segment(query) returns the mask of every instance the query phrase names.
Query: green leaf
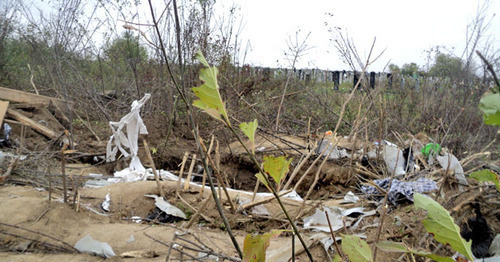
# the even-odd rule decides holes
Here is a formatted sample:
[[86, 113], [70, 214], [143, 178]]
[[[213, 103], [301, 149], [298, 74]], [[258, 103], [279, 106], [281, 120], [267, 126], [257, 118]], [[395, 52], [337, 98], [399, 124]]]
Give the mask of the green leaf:
[[246, 262], [258, 262], [265, 261], [266, 250], [270, 244], [270, 240], [279, 236], [283, 232], [287, 230], [272, 230], [271, 232], [260, 235], [253, 236], [250, 234], [247, 235], [244, 241], [243, 253], [243, 260]]
[[500, 125], [500, 93], [495, 93], [493, 94], [489, 94], [484, 96], [480, 101], [479, 108], [483, 113], [483, 119], [485, 124], [490, 125]]
[[381, 241], [375, 245], [381, 250], [387, 252], [409, 252], [409, 249], [405, 244], [397, 242], [389, 241]]
[[470, 177], [475, 179], [479, 181], [488, 181], [494, 183], [498, 191], [500, 192], [500, 179], [499, 175], [488, 169], [484, 169], [484, 170], [477, 171], [471, 174], [470, 173]]
[[427, 257], [439, 262], [454, 262], [453, 258], [447, 257], [439, 256], [426, 251], [420, 251], [412, 249], [405, 245], [406, 244], [396, 242], [388, 241], [381, 241], [375, 245], [381, 250], [385, 252], [411, 253], [417, 255]]
[[351, 262], [364, 262], [368, 261], [369, 262], [373, 261], [373, 258], [371, 250], [368, 244], [363, 240], [357, 236], [354, 236], [341, 234], [342, 240], [342, 249]]
[[[431, 259], [437, 262], [456, 262], [455, 260], [450, 257], [445, 257], [429, 253], [424, 254], [426, 255], [421, 255]], [[416, 253], [415, 254], [419, 255], [421, 254]]]
[[256, 118], [253, 122], [244, 122], [239, 125], [240, 128], [244, 134], [248, 137], [252, 144], [252, 153], [255, 154], [255, 134], [258, 126], [258, 122]]
[[454, 223], [454, 219], [449, 214], [449, 212], [436, 202], [430, 198], [418, 193], [414, 193], [414, 201], [415, 207], [423, 209], [427, 211], [427, 218], [423, 220], [424, 226], [429, 233], [433, 234], [435, 239], [439, 242], [446, 245], [449, 244], [452, 248], [468, 258], [469, 260], [473, 260], [473, 255], [471, 249], [471, 241], [466, 242], [461, 236], [459, 227]]
[[337, 252], [334, 256], [334, 257], [332, 261], [333, 262], [343, 262], [342, 259], [338, 253]]
[[198, 51], [195, 57], [206, 67], [201, 69], [200, 70], [200, 79], [205, 83], [198, 87], [193, 87], [192, 90], [199, 99], [194, 101], [193, 105], [203, 110], [210, 115], [216, 119], [224, 122], [229, 124], [229, 120], [227, 114], [224, 101], [223, 102], [219, 92], [219, 87], [217, 81], [218, 70], [217, 67], [210, 67], [208, 63], [202, 53]]
[[284, 156], [277, 157], [271, 156], [265, 156], [263, 159], [264, 163], [263, 164], [264, 171], [270, 175], [278, 185], [280, 185], [286, 174], [289, 170], [289, 166], [292, 160], [291, 158], [287, 160]]
[[263, 174], [262, 173], [258, 173], [255, 175], [258, 180], [267, 187], [269, 191], [272, 191], [269, 186]]

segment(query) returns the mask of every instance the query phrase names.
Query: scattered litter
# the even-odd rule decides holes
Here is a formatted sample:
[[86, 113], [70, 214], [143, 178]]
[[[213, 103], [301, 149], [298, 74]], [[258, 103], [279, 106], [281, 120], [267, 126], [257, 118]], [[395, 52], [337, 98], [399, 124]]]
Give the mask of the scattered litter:
[[103, 176], [103, 174], [89, 173], [88, 176], [95, 179], [102, 178]]
[[180, 218], [185, 219], [187, 218], [185, 214], [178, 208], [170, 204], [161, 197], [159, 197], [155, 195], [144, 195], [147, 197], [154, 198], [155, 200], [155, 204], [158, 209], [164, 212], [168, 215], [170, 216], [174, 216]]
[[108, 193], [107, 195], [106, 193], [105, 199], [101, 204], [102, 209], [107, 212], [109, 212], [110, 202], [111, 198], [110, 197], [110, 193]]
[[129, 219], [133, 222], [136, 223], [140, 223], [142, 222], [142, 218], [138, 216], [133, 216]]
[[27, 159], [29, 157], [26, 155], [18, 155], [8, 152], [3, 152], [3, 155], [6, 157], [15, 158], [19, 156], [19, 161], [23, 161]]
[[386, 145], [383, 148], [383, 158], [386, 164], [389, 175], [395, 173], [397, 176], [406, 174], [405, 173], [405, 159], [402, 151], [394, 144], [388, 141], [383, 140]]
[[[323, 233], [319, 233], [310, 237], [310, 239], [317, 239], [322, 243], [324, 248], [326, 252], [330, 252], [328, 250], [332, 248], [333, 243], [334, 243], [332, 238], [330, 234]], [[363, 239], [365, 239], [368, 237], [364, 234], [352, 234], [359, 237]], [[341, 236], [336, 236], [335, 239], [335, 241], [340, 241], [342, 240]]]
[[0, 139], [0, 143], [7, 147], [11, 147], [12, 145], [10, 141], [10, 135], [12, 128], [6, 123], [4, 123], [3, 128], [4, 131], [3, 135], [3, 139]]
[[134, 251], [129, 251], [121, 253], [120, 256], [122, 258], [153, 258], [158, 257], [158, 254], [154, 251], [136, 250]]
[[86, 235], [86, 236], [79, 240], [74, 246], [74, 248], [83, 253], [87, 253], [107, 258], [112, 257], [116, 255], [109, 244], [105, 242], [100, 242], [96, 240], [93, 239], [90, 235]]
[[95, 179], [91, 180], [87, 180], [84, 184], [84, 187], [87, 188], [98, 188], [106, 186], [113, 184], [113, 182], [103, 179]]
[[[131, 171], [146, 171], [137, 155], [138, 149], [138, 134], [149, 134], [140, 115], [140, 109], [150, 97], [150, 94], [145, 94], [143, 98], [139, 101], [135, 100], [132, 104], [130, 113], [125, 116], [118, 122], [109, 122], [113, 134], [108, 141], [106, 149], [106, 157], [107, 161], [115, 161], [118, 150], [126, 157], [132, 156], [129, 167]], [[125, 135], [123, 129], [125, 129], [127, 134]], [[131, 151], [129, 152], [124, 148], [127, 148]]]
[[352, 191], [350, 191], [344, 196], [343, 200], [344, 199], [343, 203], [357, 203], [359, 201], [359, 197], [355, 196], [353, 192], [352, 194]]
[[135, 241], [134, 235], [130, 235], [130, 236], [127, 240], [126, 242], [129, 243], [131, 243]]
[[132, 171], [130, 167], [128, 167], [120, 171], [116, 171], [113, 178], [108, 178], [108, 181], [113, 183], [124, 182], [128, 182], [143, 181], [147, 180], [147, 171], [145, 170], [133, 170]]
[[[81, 206], [94, 213], [101, 216], [110, 216], [110, 214], [105, 214], [100, 212], [96, 210], [87, 203], [88, 204], [85, 204], [81, 205]], [[62, 201], [61, 199], [61, 203], [63, 203]]]
[[415, 160], [411, 147], [408, 147], [403, 150], [404, 162], [404, 168], [405, 172], [413, 172], [416, 167]]
[[256, 152], [261, 152], [265, 150], [267, 148], [263, 146], [264, 147], [260, 147], [256, 148]]
[[348, 157], [352, 156], [351, 155], [347, 153], [346, 149], [340, 149], [339, 151], [338, 147], [333, 148], [333, 144], [328, 139], [324, 139], [320, 142], [319, 142], [318, 146], [315, 151], [316, 155], [320, 155], [325, 149], [327, 147], [328, 147], [322, 156], [328, 156], [328, 159], [332, 160], [333, 159], [338, 159]]
[[[250, 210], [250, 214], [254, 215], [263, 216], [267, 216], [271, 215], [267, 209], [263, 204], [252, 207]], [[238, 198], [238, 205], [241, 206], [245, 204], [247, 204], [251, 202], [251, 200], [247, 198]], [[243, 214], [245, 214], [248, 212], [244, 211], [243, 210]]]
[[425, 156], [429, 165], [433, 165], [435, 157], [439, 155], [441, 151], [441, 147], [439, 144], [435, 143], [428, 143], [422, 148], [420, 152]]
[[346, 226], [350, 226], [353, 221], [357, 218], [360, 220], [365, 216], [374, 215], [376, 211], [365, 212], [363, 207], [358, 207], [349, 209], [345, 209], [340, 207], [324, 207], [323, 210], [317, 209], [313, 215], [305, 218], [303, 220], [304, 225], [303, 228], [308, 229], [312, 229], [313, 231], [317, 231], [330, 232], [330, 228], [324, 211], [327, 211], [331, 224], [333, 231], [336, 231], [344, 227], [344, 221]]
[[219, 261], [219, 257], [212, 255], [202, 252], [199, 252], [198, 254], [198, 258], [201, 260], [218, 261]]
[[500, 234], [497, 234], [491, 244], [489, 250], [490, 255], [496, 256], [500, 256]]
[[[436, 182], [426, 178], [421, 177], [414, 181], [400, 181], [394, 178], [388, 195], [388, 199], [392, 204], [397, 205], [399, 200], [407, 199], [413, 202], [413, 192], [422, 193], [429, 192], [437, 189]], [[382, 194], [375, 187], [371, 186], [362, 186], [361, 189], [365, 194], [369, 195], [378, 194]], [[372, 181], [380, 187], [386, 191], [389, 186], [390, 182], [390, 178], [387, 178], [379, 180]]]
[[467, 222], [462, 225], [461, 234], [463, 238], [467, 241], [472, 240], [471, 248], [472, 252], [476, 258], [482, 258], [490, 256], [489, 251], [490, 246], [493, 240], [493, 234], [491, 229], [486, 220], [483, 216], [479, 204], [472, 204], [475, 211], [475, 217], [469, 218]]
[[464, 185], [468, 185], [468, 183], [465, 177], [463, 169], [458, 160], [454, 155], [449, 153], [445, 153], [444, 156], [437, 156], [437, 159], [440, 164], [444, 169], [448, 169], [454, 172], [456, 178], [460, 184]]

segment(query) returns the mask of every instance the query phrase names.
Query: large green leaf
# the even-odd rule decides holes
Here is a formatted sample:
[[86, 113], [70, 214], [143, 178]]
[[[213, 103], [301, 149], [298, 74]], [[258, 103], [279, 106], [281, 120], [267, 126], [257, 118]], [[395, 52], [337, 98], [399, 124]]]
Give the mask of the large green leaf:
[[423, 209], [427, 211], [427, 218], [423, 220], [424, 226], [429, 233], [433, 234], [435, 239], [439, 242], [446, 245], [449, 244], [452, 248], [468, 258], [469, 260], [473, 260], [473, 255], [471, 249], [471, 241], [466, 242], [461, 236], [459, 227], [454, 223], [454, 219], [450, 216], [449, 212], [438, 203], [430, 198], [418, 193], [414, 193], [414, 201], [415, 207]]
[[277, 157], [271, 156], [265, 156], [263, 159], [264, 163], [263, 164], [264, 171], [271, 176], [278, 185], [279, 186], [287, 173], [289, 170], [289, 166], [292, 160], [291, 158], [287, 160], [284, 156]]
[[485, 124], [490, 125], [500, 125], [500, 93], [492, 93], [494, 94], [489, 94], [484, 96], [480, 101], [479, 108], [483, 113], [483, 119]]
[[376, 246], [381, 250], [386, 252], [390, 252], [411, 253], [417, 255], [422, 256], [433, 259], [434, 261], [441, 262], [452, 262], [456, 261], [449, 257], [445, 257], [433, 254], [429, 252], [423, 251], [414, 250], [402, 243], [395, 242], [389, 241], [382, 241], [376, 244]]
[[475, 179], [479, 181], [488, 181], [494, 183], [498, 191], [500, 192], [500, 184], [499, 179], [500, 181], [499, 175], [488, 169], [484, 169], [484, 170], [477, 171], [471, 174], [470, 173], [470, 177]]
[[244, 134], [248, 137], [252, 144], [252, 153], [255, 153], [255, 134], [258, 126], [258, 122], [256, 118], [253, 122], [244, 122], [239, 125], [240, 128]]
[[345, 254], [351, 262], [369, 262], [373, 261], [373, 258], [371, 250], [368, 244], [363, 240], [357, 236], [351, 235], [347, 235], [341, 234], [342, 240], [342, 249]]
[[243, 260], [246, 262], [261, 262], [265, 261], [266, 251], [270, 244], [270, 240], [279, 236], [283, 232], [287, 230], [272, 230], [271, 232], [260, 235], [253, 236], [250, 234], [247, 235], [244, 241], [243, 253]]
[[195, 57], [206, 67], [201, 69], [200, 70], [200, 79], [205, 83], [198, 87], [193, 87], [192, 90], [199, 99], [194, 101], [193, 105], [203, 110], [214, 118], [229, 124], [229, 120], [227, 114], [224, 101], [223, 102], [219, 92], [219, 87], [217, 81], [218, 70], [217, 67], [210, 67], [208, 63], [202, 53], [198, 51]]

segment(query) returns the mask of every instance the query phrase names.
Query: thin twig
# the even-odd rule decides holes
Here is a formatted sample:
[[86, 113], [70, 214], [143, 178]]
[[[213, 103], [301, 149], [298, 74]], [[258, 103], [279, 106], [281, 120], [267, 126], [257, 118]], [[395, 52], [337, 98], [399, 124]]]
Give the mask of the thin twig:
[[337, 252], [342, 259], [343, 260], [345, 260], [345, 257], [337, 243], [335, 234], [331, 224], [329, 216], [327, 210], [324, 211], [324, 212], [327, 219], [328, 225], [329, 226], [332, 237], [333, 242], [335, 246]]
[[159, 179], [159, 175], [156, 169], [155, 164], [151, 155], [149, 147], [147, 142], [146, 139], [143, 139], [143, 143], [146, 153], [147, 156], [152, 166], [153, 172], [158, 189], [160, 195], [163, 199], [165, 196], [165, 194], [161, 186]]
[[18, 226], [0, 222], [0, 225], [14, 228], [26, 231], [32, 233], [40, 235], [48, 238], [61, 243], [68, 247], [70, 249], [79, 252], [74, 247], [67, 243], [61, 240], [47, 234], [40, 232], [32, 230]]

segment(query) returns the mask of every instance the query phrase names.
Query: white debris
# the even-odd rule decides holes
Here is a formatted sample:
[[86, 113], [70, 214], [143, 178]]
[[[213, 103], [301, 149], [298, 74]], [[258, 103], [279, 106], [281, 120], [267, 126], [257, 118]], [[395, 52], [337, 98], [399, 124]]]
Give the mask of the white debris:
[[109, 210], [111, 198], [110, 197], [110, 193], [108, 193], [107, 195], [106, 193], [105, 199], [101, 204], [102, 209], [107, 212], [111, 211]]
[[74, 248], [83, 253], [87, 253], [107, 258], [112, 257], [116, 255], [111, 247], [108, 243], [104, 242], [100, 242], [96, 240], [93, 239], [90, 235], [86, 235], [86, 236], [79, 240], [74, 246]]
[[138, 216], [133, 216], [130, 218], [132, 222], [139, 223], [143, 222], [142, 221], [142, 218]]
[[[137, 155], [138, 149], [138, 134], [149, 134], [140, 115], [140, 109], [150, 97], [150, 94], [146, 94], [140, 101], [135, 100], [132, 104], [130, 113], [125, 116], [118, 122], [111, 122], [109, 123], [113, 133], [108, 141], [106, 151], [106, 157], [107, 161], [115, 161], [118, 150], [126, 157], [131, 157], [131, 161], [129, 167], [131, 171], [146, 171]], [[125, 150], [129, 148], [129, 152]]]
[[491, 244], [489, 249], [489, 253], [492, 255], [496, 256], [500, 256], [500, 234], [497, 234]]
[[405, 159], [402, 151], [394, 144], [390, 142], [386, 141], [384, 141], [386, 145], [383, 148], [383, 158], [386, 164], [388, 171], [389, 174], [395, 173], [395, 175], [403, 175], [406, 173], [404, 168], [405, 164]]
[[437, 156], [437, 159], [440, 164], [442, 168], [447, 169], [454, 172], [456, 178], [460, 184], [464, 185], [468, 185], [468, 183], [465, 177], [463, 169], [458, 160], [454, 155], [449, 153], [445, 153], [444, 156]]
[[129, 243], [131, 243], [135, 241], [135, 239], [134, 235], [130, 235], [130, 236], [127, 240], [126, 242]]
[[350, 226], [355, 219], [349, 216], [357, 213], [361, 214], [357, 217], [357, 221], [354, 226], [357, 227], [360, 222], [364, 217], [369, 216], [376, 214], [375, 210], [365, 212], [363, 207], [357, 207], [349, 209], [345, 209], [340, 207], [335, 206], [333, 207], [324, 207], [323, 210], [317, 209], [315, 213], [311, 216], [303, 218], [304, 225], [303, 228], [308, 229], [312, 229], [313, 231], [317, 231], [330, 232], [330, 228], [324, 211], [327, 211], [329, 219], [331, 223], [332, 230], [336, 231], [344, 227], [344, 222], [346, 226]]
[[164, 212], [169, 215], [182, 218], [185, 219], [187, 218], [185, 214], [178, 208], [172, 205], [166, 201], [161, 197], [154, 195], [144, 195], [147, 197], [154, 198], [156, 207], [157, 207]]
[[353, 192], [352, 194], [352, 191], [349, 191], [344, 197], [344, 202], [342, 203], [357, 203], [359, 201], [359, 197], [355, 196]]
[[[352, 156], [351, 155], [347, 153], [346, 149], [340, 149], [337, 147], [334, 148], [332, 143], [328, 140], [327, 139], [323, 139], [319, 144], [317, 148], [316, 149], [316, 154], [318, 155], [325, 150], [325, 151], [322, 155], [323, 156], [327, 156], [329, 160], [334, 159], [338, 159], [348, 157]], [[327, 147], [326, 151], [325, 149]]]
[[[265, 216], [269, 216], [271, 215], [267, 209], [263, 204], [262, 204], [255, 206], [250, 209], [250, 214], [254, 215]], [[251, 200], [247, 198], [240, 197], [239, 199], [238, 197], [238, 203], [239, 207], [245, 204], [247, 204], [251, 202]]]

